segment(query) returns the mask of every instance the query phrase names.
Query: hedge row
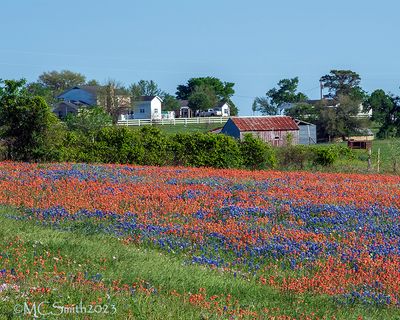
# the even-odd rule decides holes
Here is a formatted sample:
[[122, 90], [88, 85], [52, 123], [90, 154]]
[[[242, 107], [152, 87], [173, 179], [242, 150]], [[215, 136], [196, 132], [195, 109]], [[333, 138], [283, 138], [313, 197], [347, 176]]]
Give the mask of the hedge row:
[[76, 131], [69, 131], [64, 139], [63, 145], [56, 160], [72, 162], [103, 163], [126, 163], [130, 164], [163, 166], [164, 165], [174, 165], [201, 167], [261, 169], [276, 168], [282, 169], [294, 167], [302, 169], [306, 166], [313, 165], [330, 166], [342, 155], [350, 150], [345, 147], [327, 146], [323, 147], [295, 146], [289, 146], [281, 148], [274, 148], [251, 135], [246, 135], [242, 142], [225, 135], [208, 133], [179, 133], [175, 135], [165, 135], [158, 128], [147, 126], [137, 130], [124, 127], [104, 127], [97, 132], [95, 136], [90, 138]]

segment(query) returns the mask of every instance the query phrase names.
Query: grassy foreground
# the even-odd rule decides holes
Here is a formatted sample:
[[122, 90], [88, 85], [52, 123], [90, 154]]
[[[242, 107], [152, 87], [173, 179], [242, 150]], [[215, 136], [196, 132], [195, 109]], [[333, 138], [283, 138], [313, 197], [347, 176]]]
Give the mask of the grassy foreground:
[[[18, 209], [0, 206], [0, 319], [32, 318], [32, 314], [23, 316], [23, 307], [35, 308], [43, 301], [41, 313], [35, 315], [39, 318], [114, 319], [235, 319], [239, 317], [252, 319], [256, 311], [259, 319], [400, 319], [400, 313], [397, 309], [360, 306], [341, 306], [327, 297], [321, 296], [283, 294], [267, 286], [261, 286], [250, 276], [237, 277], [217, 269], [211, 269], [188, 263], [184, 256], [170, 254], [148, 247], [140, 247], [127, 239], [120, 239], [103, 234], [94, 234], [89, 225], [77, 225], [73, 232], [56, 230], [33, 221], [23, 220]], [[80, 304], [86, 307], [86, 314], [82, 309], [76, 309]]]

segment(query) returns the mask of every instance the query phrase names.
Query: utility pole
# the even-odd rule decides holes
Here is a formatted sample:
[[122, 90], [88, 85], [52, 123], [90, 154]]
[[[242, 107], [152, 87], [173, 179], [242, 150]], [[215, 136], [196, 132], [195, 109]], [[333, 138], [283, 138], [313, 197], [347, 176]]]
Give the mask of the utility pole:
[[324, 88], [322, 80], [319, 80], [320, 84], [320, 100], [324, 99], [323, 98], [323, 86]]

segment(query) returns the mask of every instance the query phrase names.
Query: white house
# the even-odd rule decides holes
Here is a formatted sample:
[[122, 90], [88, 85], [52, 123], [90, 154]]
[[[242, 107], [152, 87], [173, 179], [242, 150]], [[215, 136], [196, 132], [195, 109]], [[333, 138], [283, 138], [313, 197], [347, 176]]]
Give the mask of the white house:
[[159, 97], [157, 96], [141, 96], [139, 100], [134, 102], [134, 119], [145, 119], [160, 120], [161, 118], [162, 110], [162, 104], [163, 100]]
[[119, 120], [136, 119], [144, 119], [161, 120], [162, 116], [162, 101], [163, 101], [160, 97], [156, 96], [142, 96], [137, 100], [133, 102], [133, 107], [127, 109], [119, 116]]
[[221, 116], [223, 116], [229, 117], [230, 115], [230, 108], [228, 103], [226, 102], [221, 102], [213, 109], [216, 111], [221, 111]]

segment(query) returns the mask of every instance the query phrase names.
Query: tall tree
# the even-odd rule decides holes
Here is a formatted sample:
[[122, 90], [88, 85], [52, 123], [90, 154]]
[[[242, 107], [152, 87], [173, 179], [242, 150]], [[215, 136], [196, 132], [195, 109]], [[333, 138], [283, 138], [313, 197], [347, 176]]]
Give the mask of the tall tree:
[[83, 108], [78, 114], [69, 114], [66, 119], [66, 123], [69, 130], [75, 130], [81, 132], [87, 136], [90, 136], [93, 142], [94, 142], [96, 135], [102, 128], [107, 126], [112, 123], [112, 119], [110, 115], [106, 113], [104, 108], [95, 106], [97, 107]]
[[372, 120], [377, 122], [381, 124], [380, 128], [378, 132], [378, 136], [384, 138], [395, 136], [400, 136], [400, 98], [393, 95], [386, 94], [384, 90], [379, 89], [374, 91], [365, 102], [365, 106], [368, 110], [372, 110]]
[[311, 104], [305, 103], [298, 103], [291, 108], [285, 111], [285, 114], [293, 118], [309, 122], [314, 124], [318, 122], [320, 110], [315, 106]]
[[141, 96], [158, 96], [162, 98], [163, 99], [166, 94], [163, 90], [160, 89], [156, 83], [152, 80], [141, 80], [137, 83], [132, 84], [129, 88], [130, 93], [133, 99], [133, 101], [135, 101]]
[[178, 100], [173, 96], [169, 94], [165, 94], [163, 98], [162, 109], [166, 111], [174, 111], [179, 109], [180, 108], [180, 104]]
[[53, 95], [57, 95], [63, 91], [74, 86], [84, 85], [86, 80], [85, 76], [79, 73], [74, 72], [67, 70], [63, 70], [59, 72], [55, 71], [45, 72], [39, 76], [38, 81], [41, 84], [45, 87], [49, 89], [53, 92]]
[[235, 83], [227, 82], [223, 82], [219, 79], [214, 77], [200, 77], [194, 78], [189, 79], [186, 85], [178, 85], [176, 95], [178, 99], [187, 100], [196, 88], [202, 86], [211, 88], [219, 99], [227, 101], [229, 99], [234, 95], [235, 91], [233, 88]]
[[322, 105], [317, 106], [319, 113], [317, 127], [319, 131], [319, 136], [326, 138], [334, 138], [341, 137], [343, 138], [360, 130], [363, 126], [363, 120], [357, 117], [359, 110], [359, 101], [354, 99], [349, 96], [339, 96], [337, 106], [333, 107], [327, 107]]
[[124, 87], [122, 83], [112, 79], [109, 79], [101, 88], [98, 93], [98, 97], [100, 104], [104, 109], [112, 118], [113, 123], [116, 123], [120, 114], [124, 109], [129, 108], [131, 104], [131, 100], [129, 97], [129, 91]]
[[362, 100], [364, 96], [364, 92], [360, 86], [361, 79], [359, 74], [353, 71], [349, 70], [331, 70], [329, 74], [323, 76], [319, 79], [323, 88], [327, 88], [329, 93], [327, 96], [330, 98], [337, 98], [340, 96], [350, 96], [354, 99], [358, 99]]
[[259, 111], [263, 115], [276, 115], [277, 113], [277, 106], [270, 103], [270, 99], [266, 97], [256, 97], [253, 102], [252, 108], [253, 112]]
[[58, 124], [58, 121], [42, 97], [31, 95], [26, 87], [26, 81], [23, 79], [17, 81], [13, 80], [8, 80], [0, 81], [0, 136], [5, 142], [7, 146], [8, 158], [12, 160], [33, 161], [50, 159], [49, 154], [52, 148], [49, 146], [55, 141], [50, 141], [49, 137], [51, 129]]
[[93, 79], [88, 81], [87, 81], [86, 85], [91, 86], [100, 86], [100, 84], [97, 80]]
[[32, 95], [33, 96], [39, 96], [45, 99], [45, 100], [48, 105], [53, 105], [55, 101], [55, 98], [51, 89], [38, 82], [32, 82], [26, 85], [28, 93]]
[[284, 103], [299, 103], [307, 100], [307, 96], [301, 92], [297, 92], [298, 85], [299, 81], [297, 77], [289, 79], [283, 79], [278, 82], [278, 87], [270, 89], [266, 94], [266, 97], [256, 97], [253, 103], [255, 109], [265, 115], [276, 115], [278, 107]]
[[[213, 77], [199, 77], [189, 79], [186, 85], [178, 85], [176, 95], [177, 99], [186, 100], [190, 100], [190, 96], [195, 93], [194, 97], [197, 99], [201, 99], [205, 102], [202, 103], [203, 107], [208, 104], [204, 101], [214, 99], [214, 94], [217, 98], [217, 102], [227, 102], [230, 107], [230, 115], [238, 115], [238, 109], [232, 101], [232, 97], [235, 92], [234, 88], [234, 83], [230, 82], [224, 82], [217, 78]], [[203, 95], [203, 98], [200, 97], [198, 92], [200, 87], [204, 94], [205, 88], [210, 88], [206, 90], [211, 94], [207, 99]], [[211, 108], [216, 105], [209, 107]], [[194, 100], [193, 96], [192, 100]], [[196, 104], [200, 105], [199, 103]]]
[[215, 107], [218, 103], [218, 98], [214, 91], [211, 87], [204, 85], [200, 85], [196, 87], [195, 87], [193, 91], [190, 95], [188, 99], [189, 101], [189, 107], [194, 110], [206, 110]]

